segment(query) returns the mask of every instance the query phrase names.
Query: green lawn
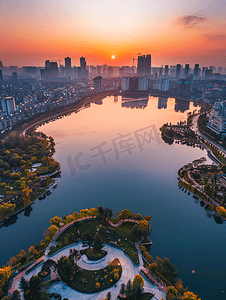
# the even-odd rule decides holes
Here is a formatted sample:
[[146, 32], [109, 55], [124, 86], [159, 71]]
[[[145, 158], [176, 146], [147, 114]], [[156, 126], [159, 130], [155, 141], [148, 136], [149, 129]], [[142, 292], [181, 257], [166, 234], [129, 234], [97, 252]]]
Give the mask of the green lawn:
[[[122, 269], [121, 265], [118, 259], [116, 258], [111, 264], [102, 269], [94, 271], [87, 270], [79, 268], [77, 272], [75, 271], [71, 278], [70, 279], [66, 279], [64, 275], [61, 273], [60, 274], [61, 277], [64, 282], [73, 289], [83, 293], [93, 293], [102, 291], [107, 289], [115, 285], [120, 278], [121, 277]], [[119, 277], [116, 279], [114, 276], [114, 269], [118, 269], [118, 273]], [[99, 283], [99, 286], [97, 286], [97, 283]]]
[[[123, 249], [126, 254], [131, 258], [133, 262], [137, 265], [139, 264], [138, 254], [135, 245], [131, 241], [132, 237], [130, 232], [135, 224], [130, 222], [127, 222], [122, 224], [122, 225], [118, 227], [114, 227], [109, 224], [104, 230], [100, 229], [100, 235], [103, 239], [104, 243], [117, 242], [118, 246]], [[76, 227], [73, 225], [61, 234], [57, 241], [58, 242], [55, 248], [51, 248], [49, 255], [53, 254], [62, 248], [71, 244], [75, 243], [75, 240], [71, 238], [71, 234], [73, 234], [75, 238], [78, 238], [77, 231]], [[96, 220], [88, 220], [82, 222], [79, 230], [81, 234], [85, 234], [86, 232], [90, 232], [94, 234], [99, 224]]]

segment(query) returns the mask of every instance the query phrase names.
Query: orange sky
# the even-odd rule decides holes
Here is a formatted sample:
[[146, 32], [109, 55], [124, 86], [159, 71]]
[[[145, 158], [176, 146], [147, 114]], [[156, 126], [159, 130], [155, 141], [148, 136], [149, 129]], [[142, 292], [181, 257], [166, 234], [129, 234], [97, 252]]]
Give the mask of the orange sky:
[[[20, 0], [0, 0], [0, 38], [1, 42], [0, 53], [0, 59], [4, 65], [32, 65], [43, 66], [46, 59], [55, 60], [63, 59], [67, 56], [72, 57], [72, 64], [78, 65], [80, 56], [85, 56], [88, 64], [132, 65], [132, 58], [137, 57], [137, 53], [145, 54], [150, 53], [152, 57], [152, 65], [187, 63], [193, 64], [198, 63], [203, 66], [213, 65], [218, 66], [226, 66], [225, 56], [226, 42], [225, 4], [223, 0], [214, 3], [208, 0], [190, 1], [168, 0], [98, 0], [94, 1], [90, 0]], [[115, 60], [110, 59], [112, 55], [116, 56]]]

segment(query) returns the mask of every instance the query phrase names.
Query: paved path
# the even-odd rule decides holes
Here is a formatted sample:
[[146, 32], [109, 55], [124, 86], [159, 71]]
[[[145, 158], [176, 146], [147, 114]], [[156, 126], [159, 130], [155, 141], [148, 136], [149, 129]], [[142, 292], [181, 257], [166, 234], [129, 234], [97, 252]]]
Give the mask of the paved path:
[[[69, 287], [62, 281], [52, 284], [48, 290], [49, 293], [57, 293], [61, 294], [62, 298], [67, 298], [70, 300], [78, 299], [76, 300], [86, 300], [90, 299], [101, 300], [105, 298], [108, 292], [111, 292], [112, 300], [117, 299], [119, 292], [121, 284], [124, 283], [126, 284], [129, 278], [132, 282], [136, 274], [140, 274], [140, 270], [143, 266], [143, 262], [140, 251], [139, 254], [140, 265], [136, 266], [126, 254], [121, 250], [113, 247], [109, 245], [105, 245], [104, 250], [108, 252], [105, 259], [96, 264], [89, 264], [84, 261], [82, 256], [78, 262], [78, 266], [87, 269], [93, 270], [97, 270], [106, 267], [110, 261], [111, 261], [115, 258], [119, 259], [122, 266], [122, 274], [120, 279], [116, 285], [104, 291], [98, 293], [92, 294], [84, 294], [74, 290]], [[45, 261], [49, 258], [56, 261], [63, 255], [69, 256], [70, 249], [75, 249], [79, 250], [82, 249], [82, 243], [80, 242], [77, 244], [73, 244], [52, 256], [44, 256], [41, 258]], [[155, 297], [160, 300], [161, 298], [166, 299], [165, 293], [161, 291], [158, 287], [152, 285], [149, 281], [144, 278], [145, 283], [144, 286], [144, 292], [150, 292], [155, 293]], [[29, 279], [33, 276], [37, 275], [40, 270], [41, 270], [42, 264], [36, 267], [28, 274], [23, 274], [26, 279]], [[19, 281], [18, 279], [14, 286], [15, 289], [19, 289]]]

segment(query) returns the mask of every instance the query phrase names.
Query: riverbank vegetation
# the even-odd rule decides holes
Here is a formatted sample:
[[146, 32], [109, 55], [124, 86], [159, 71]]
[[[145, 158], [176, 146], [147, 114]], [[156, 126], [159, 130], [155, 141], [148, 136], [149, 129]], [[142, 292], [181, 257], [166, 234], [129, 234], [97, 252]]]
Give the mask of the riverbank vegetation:
[[179, 177], [178, 182], [179, 186], [188, 190], [207, 203], [206, 209], [210, 209], [217, 212], [221, 216], [225, 218], [226, 214], [226, 198], [225, 177], [224, 173], [226, 168], [226, 166], [224, 165], [220, 167], [215, 165], [205, 165], [200, 161], [197, 160], [193, 162], [182, 167], [178, 172]]
[[43, 178], [39, 176], [53, 172], [59, 168], [59, 165], [52, 157], [54, 150], [55, 143], [51, 137], [47, 138], [43, 133], [37, 132], [31, 132], [29, 136], [25, 136], [21, 135], [17, 132], [13, 132], [7, 137], [5, 141], [0, 141], [0, 202], [0, 220], [1, 220], [29, 205], [32, 202], [38, 197], [45, 192], [48, 185], [55, 181], [49, 177]]

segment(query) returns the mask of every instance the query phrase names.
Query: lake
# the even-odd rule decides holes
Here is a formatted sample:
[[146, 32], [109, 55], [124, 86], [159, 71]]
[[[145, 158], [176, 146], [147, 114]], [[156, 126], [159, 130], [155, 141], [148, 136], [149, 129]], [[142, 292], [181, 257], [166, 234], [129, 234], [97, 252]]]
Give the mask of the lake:
[[84, 107], [78, 112], [41, 126], [38, 130], [54, 138], [56, 145], [55, 159], [60, 163], [62, 172], [59, 184], [52, 194], [42, 201], [36, 200], [30, 212], [20, 214], [13, 225], [0, 228], [0, 265], [4, 264], [22, 249], [27, 251], [28, 247], [37, 243], [43, 238], [43, 232], [49, 225], [49, 219], [57, 215], [62, 217], [84, 208], [96, 207], [100, 205], [104, 207], [111, 207], [114, 212], [127, 208], [143, 215], [153, 215], [150, 223], [152, 227], [150, 238], [154, 243], [150, 252], [153, 256], [168, 257], [178, 270], [184, 285], [203, 299], [225, 299], [226, 289], [226, 230], [225, 223], [221, 224], [214, 215], [206, 211], [202, 202], [196, 200], [178, 188], [177, 177], [177, 172], [183, 165], [201, 157], [207, 157], [206, 152], [198, 148], [194, 148], [179, 144], [168, 144], [163, 141], [159, 129], [163, 124], [168, 122], [173, 124], [186, 120], [188, 113], [201, 108], [191, 103], [171, 98], [165, 98], [128, 96], [127, 98], [119, 96], [110, 96]]

